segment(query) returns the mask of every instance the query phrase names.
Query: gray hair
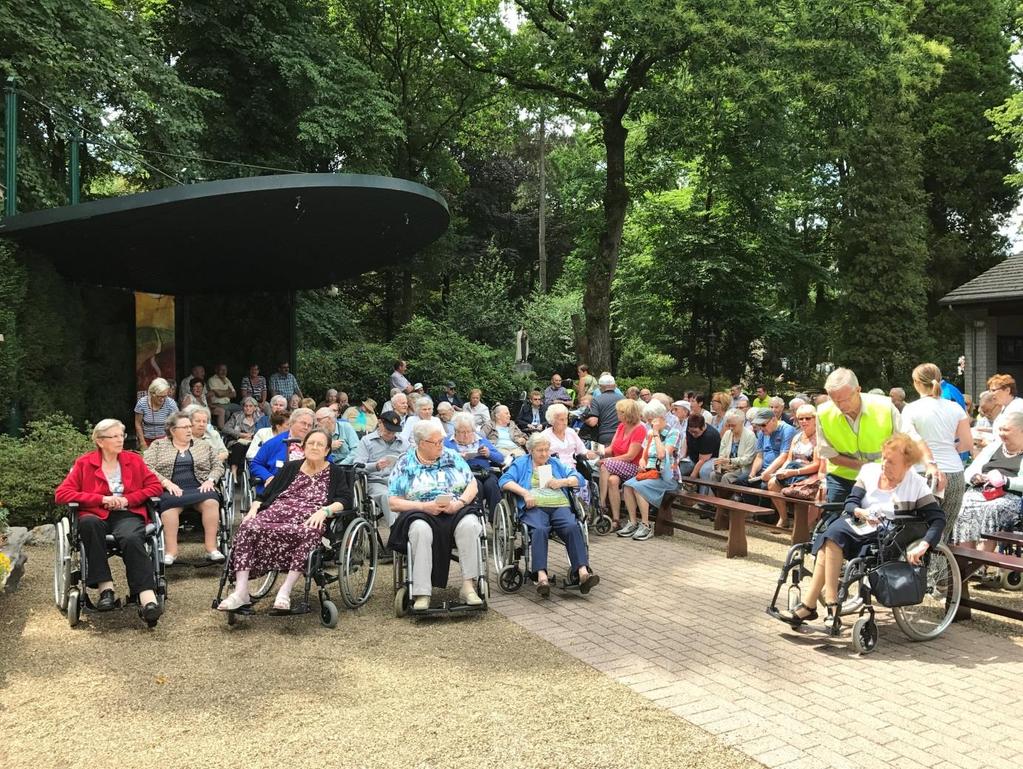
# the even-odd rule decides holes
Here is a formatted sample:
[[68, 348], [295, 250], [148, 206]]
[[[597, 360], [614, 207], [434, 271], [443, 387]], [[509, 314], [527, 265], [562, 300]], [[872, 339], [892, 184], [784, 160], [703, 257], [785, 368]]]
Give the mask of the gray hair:
[[452, 405], [449, 401], [442, 401], [437, 405], [436, 410], [438, 414], [442, 412], [454, 411], [454, 407]]
[[171, 390], [170, 385], [166, 379], [160, 377], [153, 379], [148, 388], [148, 394], [151, 396], [165, 395]]
[[525, 449], [526, 448], [527, 452], [532, 452], [534, 448], [543, 445], [550, 446], [550, 438], [542, 433], [535, 432], [527, 438]]
[[833, 370], [828, 376], [825, 382], [824, 389], [829, 393], [835, 390], [848, 386], [854, 388], [859, 387], [858, 379], [852, 370], [844, 367], [840, 367]]
[[784, 399], [778, 396], [774, 396], [769, 399], [769, 403], [771, 407], [778, 405], [785, 406], [785, 402]]
[[991, 400], [995, 397], [995, 393], [992, 391], [986, 390], [981, 392], [978, 398], [978, 405], [986, 403]]
[[739, 423], [741, 425], [745, 423], [746, 415], [739, 409], [728, 409], [724, 416], [724, 423], [727, 424]]
[[652, 401], [645, 405], [642, 411], [642, 418], [646, 421], [651, 421], [657, 418], [664, 417], [667, 411], [664, 405], [660, 401], [650, 400]]
[[452, 423], [456, 431], [463, 426], [467, 426], [475, 432], [476, 428], [476, 425], [474, 417], [471, 413], [463, 412], [459, 412], [452, 418]]
[[[495, 420], [498, 412], [502, 410], [510, 415], [510, 411], [507, 406], [503, 404], [499, 404], [494, 408], [492, 413]], [[550, 422], [550, 410], [548, 410], [547, 418]]]
[[429, 404], [432, 410], [434, 403], [431, 397], [427, 395], [421, 395], [416, 402], [416, 410], [422, 407], [424, 403]]
[[807, 403], [806, 399], [798, 395], [790, 400], [788, 405], [790, 410], [797, 411], [799, 407]]
[[328, 397], [332, 395], [337, 396], [339, 391], [333, 388], [331, 388], [326, 391], [326, 394]]
[[545, 411], [545, 418], [548, 423], [553, 423], [554, 417], [563, 414], [568, 415], [568, 408], [563, 403], [554, 403]]
[[413, 442], [417, 445], [424, 440], [429, 438], [436, 433], [444, 437], [444, 429], [435, 422], [431, 420], [423, 420], [416, 423], [412, 429]]
[[274, 395], [270, 400], [271, 407], [275, 403], [279, 403], [287, 407], [289, 401], [284, 396], [280, 395]]
[[[904, 401], [906, 397], [906, 393], [904, 389], [900, 387], [894, 387], [890, 389], [889, 395], [893, 394], [898, 394]], [[880, 393], [883, 394], [883, 391]]]
[[293, 410], [290, 414], [288, 424], [290, 425], [295, 423], [300, 416], [309, 416], [313, 423], [315, 424], [315, 413], [310, 409], [302, 407]]
[[404, 391], [400, 388], [396, 387], [392, 387], [389, 393], [390, 397], [393, 398], [393, 396], [399, 393], [401, 393]]
[[258, 403], [255, 398], [251, 396], [247, 396], [241, 400], [241, 406], [250, 405], [250, 404], [258, 407]]
[[111, 418], [107, 418], [99, 421], [94, 427], [92, 431], [91, 437], [93, 441], [97, 440], [100, 434], [114, 427], [119, 427], [124, 433], [125, 429], [125, 425], [119, 420]]
[[169, 438], [172, 434], [172, 429], [180, 419], [188, 419], [190, 423], [191, 421], [190, 415], [181, 410], [178, 410], [169, 415], [165, 422], [165, 432]]
[[199, 404], [194, 403], [181, 410], [181, 413], [186, 416], [191, 420], [194, 415], [199, 412], [204, 412], [208, 420], [211, 418], [211, 413], [209, 409]]
[[1003, 422], [1002, 423], [1003, 426], [1012, 426], [1019, 430], [1023, 431], [1023, 411], [1014, 411], [1002, 415]]

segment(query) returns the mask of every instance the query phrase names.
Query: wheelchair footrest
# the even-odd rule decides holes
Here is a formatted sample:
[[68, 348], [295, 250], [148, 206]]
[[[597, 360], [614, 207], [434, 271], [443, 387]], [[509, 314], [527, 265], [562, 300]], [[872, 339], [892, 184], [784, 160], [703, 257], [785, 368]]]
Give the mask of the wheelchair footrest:
[[446, 601], [437, 606], [432, 606], [428, 609], [417, 611], [411, 608], [409, 610], [409, 614], [414, 617], [435, 616], [460, 613], [476, 613], [486, 611], [488, 607], [486, 600], [480, 605], [471, 605], [454, 601]]

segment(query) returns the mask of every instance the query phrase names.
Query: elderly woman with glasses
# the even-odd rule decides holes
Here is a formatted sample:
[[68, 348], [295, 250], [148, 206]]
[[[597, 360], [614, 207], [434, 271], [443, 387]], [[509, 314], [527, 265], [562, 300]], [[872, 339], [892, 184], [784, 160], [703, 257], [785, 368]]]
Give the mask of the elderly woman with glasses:
[[169, 395], [171, 388], [166, 379], [156, 378], [150, 383], [147, 394], [138, 399], [134, 409], [135, 415], [134, 420], [135, 432], [139, 449], [143, 451], [147, 448], [150, 442], [164, 437], [167, 418], [178, 411], [178, 405]]
[[[780, 459], [780, 468], [768, 481], [768, 490], [783, 493], [787, 487], [806, 487], [806, 499], [811, 499], [816, 493], [819, 483], [820, 458], [817, 449], [816, 422], [816, 409], [812, 405], [804, 404], [796, 411], [796, 424], [799, 430], [793, 437], [788, 449]], [[785, 499], [772, 499], [779, 516], [776, 526], [781, 527], [787, 525], [788, 513], [788, 505]]]
[[471, 606], [480, 606], [482, 601], [473, 584], [480, 576], [480, 536], [484, 528], [473, 506], [477, 491], [476, 481], [466, 461], [454, 450], [445, 447], [444, 430], [428, 420], [417, 425], [413, 432], [414, 447], [398, 459], [389, 477], [389, 508], [400, 515], [391, 528], [387, 549], [402, 554], [411, 545], [412, 555], [411, 572], [413, 611], [424, 611], [429, 608], [433, 587], [446, 587], [452, 546], [457, 544], [462, 575], [461, 600]]
[[492, 466], [501, 467], [505, 464], [505, 456], [496, 446], [477, 432], [474, 428], [475, 423], [472, 415], [464, 412], [456, 414], [453, 419], [454, 429], [452, 436], [444, 441], [445, 448], [455, 451], [467, 462], [470, 468], [483, 473], [480, 488], [480, 497], [486, 501], [492, 514], [501, 500], [501, 492], [497, 479], [490, 471]]
[[[565, 545], [570, 561], [570, 583], [577, 583], [582, 593], [588, 593], [599, 581], [599, 577], [590, 571], [584, 538], [571, 507], [571, 490], [580, 488], [585, 482], [580, 474], [551, 455], [551, 441], [545, 432], [530, 436], [527, 442], [527, 454], [515, 460], [501, 478], [500, 488], [517, 495], [518, 519], [532, 531], [530, 539], [531, 563], [536, 575], [537, 593], [546, 599], [550, 593], [548, 566], [548, 538], [552, 529]], [[549, 472], [541, 473], [540, 468], [549, 468]]]
[[224, 472], [224, 467], [211, 443], [200, 439], [193, 439], [193, 422], [185, 413], [178, 411], [166, 421], [167, 439], [152, 442], [144, 454], [145, 462], [158, 477], [164, 490], [159, 505], [164, 529], [166, 554], [164, 560], [168, 566], [175, 562], [178, 551], [177, 538], [180, 514], [187, 507], [195, 507], [201, 514], [207, 559], [215, 563], [222, 563], [226, 557], [217, 549], [220, 498], [216, 486]]
[[257, 431], [257, 423], [260, 417], [259, 406], [255, 398], [247, 395], [241, 402], [241, 410], [234, 413], [224, 426], [224, 433], [228, 438], [229, 463], [236, 478], [238, 469], [243, 465], [250, 444]]
[[97, 449], [78, 458], [66, 478], [56, 489], [55, 498], [58, 504], [78, 503], [78, 531], [86, 552], [84, 580], [87, 586], [101, 592], [95, 607], [100, 611], [111, 611], [116, 605], [113, 580], [107, 559], [105, 537], [112, 534], [124, 561], [129, 592], [138, 598], [141, 616], [152, 624], [163, 613], [156, 599], [153, 568], [145, 546], [145, 525], [149, 522], [146, 501], [161, 492], [160, 480], [137, 453], [123, 451], [126, 427], [117, 419], [103, 419], [94, 427], [92, 437]]
[[[506, 462], [524, 455], [527, 437], [512, 420], [508, 407], [504, 405], [498, 405], [493, 410], [493, 420], [484, 424], [482, 431], [483, 436], [493, 443], [506, 456]], [[547, 410], [547, 417], [549, 422], [552, 405]]]

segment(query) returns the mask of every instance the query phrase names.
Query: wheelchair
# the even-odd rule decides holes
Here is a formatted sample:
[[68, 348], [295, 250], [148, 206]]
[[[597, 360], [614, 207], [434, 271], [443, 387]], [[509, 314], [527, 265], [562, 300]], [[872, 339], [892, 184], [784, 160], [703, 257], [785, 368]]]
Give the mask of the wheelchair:
[[586, 491], [584, 504], [587, 516], [587, 525], [599, 536], [605, 536], [611, 533], [613, 524], [611, 517], [606, 510], [601, 508], [600, 501], [598, 472], [593, 464], [583, 455], [576, 455], [576, 469], [584, 478], [586, 482]]
[[[486, 508], [475, 504], [467, 515], [474, 514], [478, 516], [481, 524], [479, 576], [476, 581], [476, 592], [482, 600], [482, 605], [473, 606], [457, 601], [444, 601], [440, 606], [432, 606], [426, 610], [416, 611], [412, 608], [413, 600], [411, 596], [412, 582], [411, 576], [412, 554], [411, 543], [407, 544], [406, 553], [394, 553], [394, 614], [399, 618], [409, 614], [416, 617], [444, 615], [458, 613], [481, 613], [487, 610], [490, 596], [488, 567], [489, 563], [488, 544], [486, 529]], [[459, 561], [457, 548], [452, 549], [452, 560]]]
[[[86, 568], [86, 552], [78, 531], [78, 503], [69, 503], [67, 507], [67, 515], [61, 517], [55, 524], [54, 574], [54, 596], [56, 608], [65, 615], [71, 628], [77, 626], [83, 613], [95, 611], [95, 607], [90, 598], [84, 579]], [[162, 526], [157, 509], [159, 498], [151, 498], [147, 504], [150, 521], [145, 528], [146, 548], [152, 562], [155, 580], [157, 601], [163, 610], [167, 595], [167, 585], [164, 562], [164, 540]], [[112, 535], [106, 535], [107, 557], [121, 555]], [[135, 595], [130, 595], [124, 605], [137, 605], [139, 598]], [[120, 598], [116, 607], [122, 608]], [[147, 623], [151, 629], [156, 623]]]
[[[513, 511], [509, 521], [510, 556], [498, 575], [498, 586], [503, 593], [514, 593], [521, 589], [527, 576], [531, 582], [536, 582], [536, 570], [532, 569], [530, 541], [532, 534], [530, 527], [518, 520], [513, 496], [507, 496]], [[570, 505], [582, 534], [583, 540], [587, 553], [589, 553], [589, 533], [587, 509], [575, 494], [571, 494]], [[548, 580], [552, 586], [559, 585], [566, 590], [579, 590], [579, 585], [566, 579], [558, 580], [554, 572], [548, 569]], [[523, 559], [523, 567], [519, 566], [519, 559]], [[553, 529], [551, 533], [553, 539], [554, 535]]]
[[[235, 486], [229, 467], [218, 483], [217, 490], [220, 500], [218, 515], [218, 525], [216, 538], [218, 550], [226, 556], [229, 551], [234, 530], [235, 512], [234, 496]], [[202, 536], [203, 527], [200, 513], [197, 509], [189, 507], [182, 510], [179, 519], [179, 541], [182, 532], [198, 532]], [[204, 559], [190, 564], [195, 568], [205, 568], [220, 564]], [[178, 560], [174, 563], [185, 565], [188, 561]]]
[[[823, 627], [804, 624], [797, 631], [821, 632], [834, 639], [842, 635], [844, 616], [858, 615], [851, 627], [851, 643], [853, 652], [867, 654], [875, 650], [878, 640], [878, 632], [873, 601], [876, 575], [885, 564], [895, 561], [904, 561], [907, 549], [922, 536], [926, 527], [914, 516], [893, 516], [888, 519], [888, 525], [879, 531], [879, 542], [866, 545], [859, 555], [844, 564], [839, 580], [837, 600], [840, 610], [827, 616]], [[917, 604], [892, 607], [893, 616], [902, 633], [914, 641], [928, 641], [939, 637], [952, 623], [960, 602], [962, 586], [960, 573], [952, 552], [943, 541], [929, 549], [921, 562], [927, 573], [922, 599]], [[801, 599], [801, 580], [814, 574], [808, 560], [814, 539], [841, 515], [845, 503], [821, 504], [822, 513], [809, 542], [793, 545], [788, 552], [767, 614], [787, 622], [778, 606], [782, 590], [788, 584], [786, 599], [789, 614], [795, 610]], [[852, 586], [857, 586], [859, 600], [850, 598]]]

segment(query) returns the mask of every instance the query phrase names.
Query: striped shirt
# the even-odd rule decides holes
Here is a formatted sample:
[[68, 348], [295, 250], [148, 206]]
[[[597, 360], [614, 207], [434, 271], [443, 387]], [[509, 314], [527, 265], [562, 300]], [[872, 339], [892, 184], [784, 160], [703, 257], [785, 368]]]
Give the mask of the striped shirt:
[[174, 412], [178, 411], [178, 404], [170, 397], [166, 397], [159, 409], [154, 410], [147, 394], [138, 399], [133, 412], [142, 415], [143, 436], [148, 441], [164, 437], [166, 433], [166, 421]]

